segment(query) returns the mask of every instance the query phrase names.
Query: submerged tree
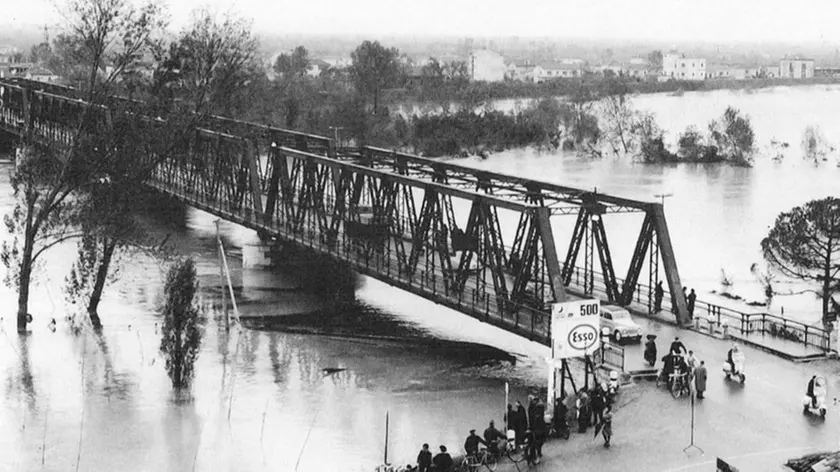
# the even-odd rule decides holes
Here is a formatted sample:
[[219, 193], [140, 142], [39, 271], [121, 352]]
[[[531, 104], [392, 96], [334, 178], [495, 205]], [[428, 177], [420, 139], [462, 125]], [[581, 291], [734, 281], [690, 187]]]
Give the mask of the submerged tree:
[[357, 91], [363, 96], [372, 98], [374, 115], [378, 113], [380, 98], [383, 90], [395, 82], [399, 74], [398, 60], [399, 52], [396, 48], [386, 48], [377, 41], [365, 41], [351, 53], [352, 63], [351, 73], [354, 79]]
[[774, 226], [762, 241], [761, 246], [764, 257], [774, 269], [789, 277], [801, 280], [819, 282], [822, 288], [817, 292], [822, 300], [823, 321], [828, 317], [831, 295], [838, 289], [838, 273], [840, 273], [840, 199], [831, 197], [819, 200], [814, 200], [779, 215]]
[[808, 125], [804, 131], [801, 145], [803, 153], [803, 159], [817, 165], [821, 162], [827, 160], [827, 156], [832, 149], [818, 126], [812, 126]]
[[201, 342], [200, 313], [194, 302], [194, 297], [197, 290], [196, 269], [192, 259], [185, 259], [177, 262], [169, 269], [164, 289], [165, 301], [162, 314], [163, 318], [162, 336], [160, 350], [164, 356], [166, 369], [174, 388], [179, 389], [189, 387], [194, 372], [193, 367], [198, 356]]
[[727, 161], [736, 165], [751, 166], [754, 158], [754, 133], [748, 116], [742, 115], [740, 111], [730, 106], [725, 111], [721, 119], [710, 122], [709, 127], [711, 141], [717, 149], [717, 153]]

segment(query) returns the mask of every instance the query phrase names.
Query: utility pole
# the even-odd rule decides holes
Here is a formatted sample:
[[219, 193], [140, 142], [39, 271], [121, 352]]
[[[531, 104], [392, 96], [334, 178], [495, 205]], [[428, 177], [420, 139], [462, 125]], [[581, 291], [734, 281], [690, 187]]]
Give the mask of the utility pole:
[[223, 248], [220, 235], [220, 220], [218, 219], [214, 221], [216, 228], [216, 233], [218, 254], [220, 269], [220, 277], [222, 301], [222, 307], [225, 320], [225, 327], [226, 331], [230, 331], [230, 318], [227, 306], [226, 291], [227, 287], [225, 285], [225, 272], [222, 248]]
[[332, 126], [328, 128], [335, 131], [334, 132], [334, 136], [335, 144], [336, 148], [337, 148], [341, 147], [339, 131], [344, 129], [344, 127], [334, 127]]

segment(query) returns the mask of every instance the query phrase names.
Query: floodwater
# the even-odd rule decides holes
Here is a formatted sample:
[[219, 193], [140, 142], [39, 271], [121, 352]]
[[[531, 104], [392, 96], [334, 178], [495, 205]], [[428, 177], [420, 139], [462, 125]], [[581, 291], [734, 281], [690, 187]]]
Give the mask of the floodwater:
[[[87, 329], [73, 335], [64, 318], [69, 309], [60, 290], [76, 250], [72, 244], [48, 252], [30, 310], [35, 315], [31, 335], [17, 336], [14, 324], [16, 295], [4, 287], [0, 292], [6, 311], [1, 314], [0, 365], [3, 387], [0, 408], [0, 470], [165, 471], [335, 470], [370, 471], [383, 460], [386, 413], [390, 420], [389, 461], [411, 462], [423, 441], [459, 451], [469, 428], [483, 429], [491, 418], [501, 422], [505, 382], [511, 383], [511, 400], [525, 400], [527, 387], [543, 384], [546, 349], [376, 281], [363, 278], [352, 305], [335, 305], [317, 295], [295, 292], [301, 277], [291, 269], [277, 273], [241, 269], [240, 248], [256, 235], [229, 223], [221, 225], [242, 316], [309, 313], [320, 321], [357, 322], [360, 333], [407, 338], [408, 342], [387, 342], [234, 328], [227, 334], [217, 305], [220, 298], [213, 217], [190, 208], [180, 224], [167, 224], [166, 214], [155, 217], [157, 230], [198, 262], [201, 304], [205, 309], [204, 338], [193, 385], [188, 393], [174, 394], [159, 354], [158, 310], [163, 273], [157, 264], [138, 255], [124, 258], [121, 279], [109, 288], [100, 312], [105, 326], [100, 337]], [[672, 138], [689, 123], [702, 127], [731, 104], [752, 116], [759, 146], [773, 138], [791, 143], [788, 157], [779, 164], [762, 155], [753, 169], [694, 165], [652, 166], [522, 150], [463, 163], [646, 200], [664, 192], [669, 226], [683, 280], [706, 300], [719, 286], [721, 268], [736, 281], [729, 290], [750, 299], [760, 299], [760, 290], [749, 272], [750, 264], [761, 261], [758, 244], [777, 214], [810, 199], [836, 194], [838, 170], [833, 160], [816, 167], [801, 161], [797, 154], [804, 126], [818, 124], [829, 139], [840, 143], [840, 118], [832, 115], [840, 103], [840, 88], [813, 87], [746, 92], [687, 93], [681, 97], [661, 95], [636, 98], [635, 105], [655, 112]], [[620, 275], [624, 269], [642, 221], [636, 216], [611, 216], [605, 222]], [[485, 343], [517, 355], [516, 365], [489, 355], [478, 358], [454, 351], [439, 352], [416, 340], [432, 338]], [[776, 300], [771, 308], [808, 321], [818, 317], [812, 298]], [[0, 169], [0, 207], [6, 214], [13, 206], [6, 167]], [[559, 247], [564, 249], [571, 224], [562, 220], [554, 223]], [[57, 320], [56, 332], [46, 327], [51, 317]], [[347, 369], [327, 376], [323, 368]]]

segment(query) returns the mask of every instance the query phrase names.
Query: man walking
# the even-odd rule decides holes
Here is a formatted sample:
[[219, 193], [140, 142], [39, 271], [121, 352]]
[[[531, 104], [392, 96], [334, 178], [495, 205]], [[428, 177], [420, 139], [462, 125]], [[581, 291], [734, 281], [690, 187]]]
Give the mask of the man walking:
[[695, 370], [694, 375], [695, 386], [697, 394], [697, 399], [704, 399], [704, 391], [706, 390], [707, 374], [707, 370], [705, 365], [705, 361], [701, 360], [700, 363]]

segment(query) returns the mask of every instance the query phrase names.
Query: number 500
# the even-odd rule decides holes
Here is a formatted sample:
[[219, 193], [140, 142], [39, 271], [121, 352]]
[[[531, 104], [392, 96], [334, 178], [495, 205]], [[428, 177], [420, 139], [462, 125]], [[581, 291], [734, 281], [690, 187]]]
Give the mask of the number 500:
[[599, 304], [588, 304], [580, 306], [580, 316], [590, 316], [599, 314]]

